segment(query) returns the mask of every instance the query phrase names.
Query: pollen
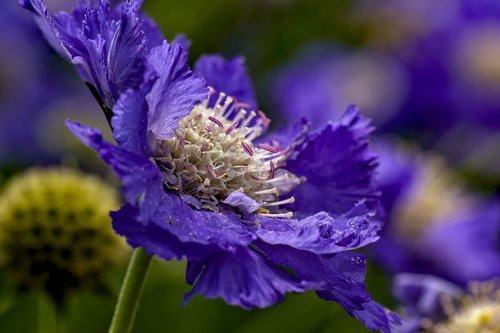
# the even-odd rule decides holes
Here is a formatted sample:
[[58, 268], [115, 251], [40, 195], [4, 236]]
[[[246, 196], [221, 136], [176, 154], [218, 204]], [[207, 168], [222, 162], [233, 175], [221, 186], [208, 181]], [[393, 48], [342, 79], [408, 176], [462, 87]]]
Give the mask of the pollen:
[[0, 266], [9, 273], [13, 280], [22, 289], [44, 289], [57, 301], [61, 301], [67, 292], [82, 286], [95, 285], [106, 270], [122, 262], [126, 255], [126, 248], [122, 240], [113, 233], [108, 212], [119, 207], [118, 194], [114, 189], [95, 177], [84, 174], [78, 171], [64, 168], [33, 169], [11, 179], [0, 195]]
[[155, 154], [155, 160], [163, 173], [164, 185], [171, 190], [179, 190], [185, 195], [189, 195], [200, 201], [202, 208], [218, 211], [221, 203], [233, 192], [239, 191], [267, 208], [259, 211], [274, 210], [267, 215], [276, 214], [277, 217], [287, 217], [291, 215], [281, 210], [282, 206], [293, 202], [294, 198], [282, 200], [280, 196], [287, 194], [300, 182], [299, 178], [286, 170], [287, 149], [282, 149], [276, 142], [255, 144], [255, 140], [263, 133], [270, 123], [264, 113], [243, 109], [249, 105], [235, 102], [233, 98], [222, 93], [217, 94], [211, 89], [211, 96], [204, 102], [194, 107], [191, 113], [181, 121], [173, 137], [157, 142], [158, 149]]

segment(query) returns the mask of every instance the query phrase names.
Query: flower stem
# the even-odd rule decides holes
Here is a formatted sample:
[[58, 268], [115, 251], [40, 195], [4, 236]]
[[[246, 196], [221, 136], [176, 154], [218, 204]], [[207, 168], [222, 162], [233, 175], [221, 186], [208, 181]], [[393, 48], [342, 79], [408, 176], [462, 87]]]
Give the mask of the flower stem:
[[147, 274], [151, 263], [152, 257], [145, 252], [143, 248], [139, 247], [134, 250], [123, 282], [111, 325], [108, 332], [111, 333], [127, 333], [131, 332], [134, 323], [139, 301]]

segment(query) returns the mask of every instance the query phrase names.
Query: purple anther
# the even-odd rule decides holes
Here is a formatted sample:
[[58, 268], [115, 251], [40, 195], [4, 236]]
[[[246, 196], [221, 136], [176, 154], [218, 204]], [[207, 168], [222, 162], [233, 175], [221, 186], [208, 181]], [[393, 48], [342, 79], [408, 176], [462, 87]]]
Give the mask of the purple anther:
[[215, 179], [219, 178], [217, 176], [217, 175], [212, 167], [210, 166], [211, 165], [207, 166], [207, 172], [210, 176], [211, 177]]
[[235, 101], [233, 105], [234, 108], [237, 109], [251, 109], [252, 107], [252, 105], [248, 103]]
[[259, 148], [263, 149], [272, 153], [277, 153], [281, 150], [280, 149], [279, 147], [268, 145], [270, 144], [261, 143], [260, 145], [259, 143]]
[[275, 166], [273, 162], [274, 161], [270, 161], [270, 177], [269, 177], [270, 179], [274, 178], [275, 174]]
[[209, 116], [208, 119], [214, 123], [222, 129], [225, 127], [223, 125], [222, 122], [215, 118], [211, 116]]
[[225, 133], [228, 135], [232, 133], [235, 128], [236, 130], [237, 126], [238, 128], [239, 122], [236, 122], [234, 123], [227, 129]]
[[258, 111], [259, 119], [259, 121], [265, 129], [266, 128], [270, 125], [271, 121], [266, 115], [264, 112], [260, 111]]
[[253, 156], [254, 153], [252, 149], [248, 144], [243, 141], [242, 140], [241, 144], [245, 151], [251, 156]]

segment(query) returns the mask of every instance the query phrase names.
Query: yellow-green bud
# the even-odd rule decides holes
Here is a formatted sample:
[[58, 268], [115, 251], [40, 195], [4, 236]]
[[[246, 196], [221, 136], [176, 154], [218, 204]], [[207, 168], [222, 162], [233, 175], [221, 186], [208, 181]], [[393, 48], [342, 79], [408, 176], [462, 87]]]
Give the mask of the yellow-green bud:
[[79, 171], [63, 168], [53, 168], [45, 169], [35, 168], [11, 179], [0, 194], [0, 266], [12, 276], [14, 281], [22, 288], [32, 288], [45, 289], [57, 300], [61, 300], [68, 290], [97, 282], [103, 272], [119, 263], [124, 259], [126, 252], [122, 239], [115, 235], [112, 229], [108, 211], [119, 208], [118, 194], [113, 188], [94, 176], [87, 175]]

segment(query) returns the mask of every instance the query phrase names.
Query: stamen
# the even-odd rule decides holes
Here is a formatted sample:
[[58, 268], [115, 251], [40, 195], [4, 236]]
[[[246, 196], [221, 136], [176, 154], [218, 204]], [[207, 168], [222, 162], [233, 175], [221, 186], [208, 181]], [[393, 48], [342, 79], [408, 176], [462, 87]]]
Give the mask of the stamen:
[[235, 129], [237, 128], [239, 124], [238, 122], [234, 122], [225, 133], [227, 134], [225, 135], [230, 135], [234, 130]]
[[248, 144], [243, 141], [242, 140], [241, 144], [245, 151], [251, 156], [255, 155], [254, 154], [253, 150], [251, 148]]
[[277, 153], [281, 150], [280, 149], [279, 147], [272, 146], [268, 144], [262, 143], [260, 145], [259, 143], [259, 148], [263, 149], [272, 153]]
[[274, 188], [258, 191], [254, 192], [254, 194], [259, 195], [269, 194], [273, 194], [277, 195], [279, 194], [276, 187], [272, 187]]
[[214, 170], [212, 166], [208, 165], [210, 166], [207, 166], [207, 172], [212, 178], [217, 179], [218, 179], [218, 177]]
[[242, 119], [243, 119], [247, 112], [245, 109], [241, 109], [233, 120], [234, 122], [238, 122]]
[[270, 179], [274, 178], [275, 172], [275, 166], [273, 162], [274, 161], [270, 161], [270, 174], [269, 178], [272, 178]]
[[253, 106], [248, 103], [243, 102], [235, 101], [234, 106], [236, 109], [240, 108], [244, 108], [251, 109], [252, 107]]
[[289, 198], [284, 200], [272, 202], [265, 202], [261, 205], [265, 207], [276, 206], [292, 203], [296, 202], [295, 201], [295, 198], [293, 196]]
[[218, 104], [219, 106], [222, 100], [226, 95], [224, 92], [220, 92], [216, 102], [215, 105], [217, 106]]
[[259, 111], [259, 123], [263, 125], [265, 127], [263, 128], [268, 128], [271, 122], [271, 120], [267, 117], [265, 113], [261, 111]]
[[209, 116], [208, 119], [214, 123], [222, 129], [225, 127], [223, 125], [222, 122], [215, 118], [211, 116]]
[[243, 128], [245, 128], [256, 115], [257, 114], [253, 111], [252, 110], [249, 116], [248, 116], [241, 126]]
[[286, 213], [280, 213], [276, 214], [266, 213], [259, 213], [258, 215], [262, 216], [271, 217], [282, 218], [291, 219], [293, 217], [293, 213], [292, 212], [288, 212]]

